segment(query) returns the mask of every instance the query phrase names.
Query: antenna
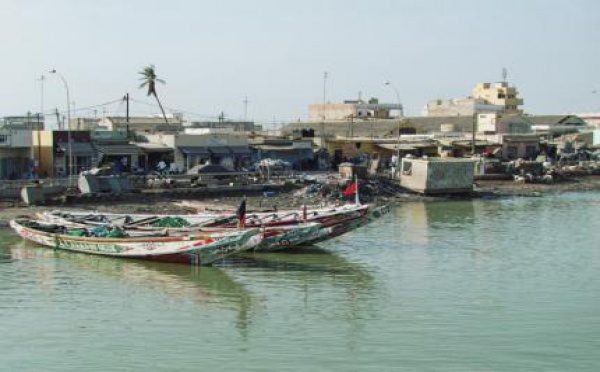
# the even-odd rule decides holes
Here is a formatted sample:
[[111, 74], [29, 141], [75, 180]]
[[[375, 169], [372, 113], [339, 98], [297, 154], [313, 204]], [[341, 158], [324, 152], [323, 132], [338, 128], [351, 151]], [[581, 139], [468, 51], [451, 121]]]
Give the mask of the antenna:
[[506, 68], [504, 66], [502, 69], [502, 80], [505, 84], [507, 81], [507, 75], [508, 73]]
[[323, 75], [323, 104], [326, 104], [326, 88], [327, 80], [329, 76], [329, 74], [326, 70]]
[[249, 100], [248, 102], [248, 97], [246, 94], [244, 101], [243, 99], [244, 107], [244, 122], [247, 122], [247, 112]]

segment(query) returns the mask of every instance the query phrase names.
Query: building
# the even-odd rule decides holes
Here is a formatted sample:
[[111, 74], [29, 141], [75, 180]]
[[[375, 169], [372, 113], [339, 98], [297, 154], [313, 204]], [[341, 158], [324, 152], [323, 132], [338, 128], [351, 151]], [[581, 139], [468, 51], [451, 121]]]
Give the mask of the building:
[[95, 153], [91, 140], [90, 131], [75, 131], [57, 130], [49, 131], [35, 131], [29, 134], [32, 139], [32, 144], [31, 148], [33, 153], [32, 157], [39, 166], [38, 172], [41, 177], [61, 177], [69, 175], [75, 175], [79, 173], [81, 169], [90, 169], [93, 165]]
[[99, 124], [100, 120], [99, 119], [89, 118], [74, 118], [70, 120], [69, 128], [72, 130], [97, 130], [101, 129]]
[[587, 122], [581, 118], [575, 115], [541, 115], [539, 116], [528, 116], [527, 119], [531, 122], [533, 131], [549, 138], [565, 134], [577, 132], [589, 128], [589, 126]]
[[514, 87], [510, 87], [507, 82], [502, 82], [498, 83], [478, 83], [474, 88], [471, 96], [464, 98], [445, 100], [439, 99], [428, 102], [424, 111], [424, 116], [431, 117], [472, 116], [476, 114], [487, 113], [494, 113], [512, 115], [522, 115], [523, 113], [519, 106], [523, 106], [523, 99], [518, 96], [518, 90]]
[[40, 114], [30, 114], [23, 116], [9, 116], [3, 117], [0, 123], [0, 127], [8, 129], [21, 130], [44, 130], [45, 126], [45, 122], [44, 115]]
[[262, 125], [257, 125], [251, 121], [241, 121], [221, 120], [219, 121], [214, 121], [192, 122], [186, 125], [186, 131], [190, 128], [205, 129], [204, 133], [210, 131], [229, 132], [254, 132], [262, 130]]
[[[248, 140], [247, 136], [240, 134], [179, 134], [160, 133], [145, 135], [146, 143], [139, 143], [146, 153], [145, 166], [149, 169], [155, 169], [158, 162], [162, 160], [170, 164], [173, 163], [175, 168], [181, 171], [185, 171], [197, 165], [208, 164], [221, 165], [231, 170], [250, 164], [253, 159], [253, 152], [248, 146]], [[168, 151], [155, 151], [159, 149]]]
[[472, 160], [447, 158], [431, 158], [427, 159], [419, 158], [410, 158], [406, 157], [402, 159], [399, 171], [396, 177], [400, 179], [401, 186], [413, 191], [426, 194], [432, 194], [461, 193], [472, 192], [473, 188], [474, 174], [474, 163]]
[[519, 106], [522, 106], [524, 102], [522, 98], [518, 97], [518, 90], [514, 87], [510, 87], [507, 82], [500, 82], [496, 83], [478, 83], [473, 90], [472, 96], [474, 99], [478, 99], [488, 104], [502, 107], [502, 113], [507, 114], [511, 114], [522, 115], [523, 113]]
[[338, 104], [314, 104], [309, 106], [309, 122], [332, 122], [347, 121], [352, 119], [356, 120], [387, 119], [391, 118], [391, 111], [395, 110], [401, 113], [403, 109], [401, 104], [387, 104], [379, 103], [377, 98], [372, 98], [367, 102], [360, 100], [348, 100]]
[[486, 113], [478, 114], [477, 119], [477, 132], [485, 134], [519, 134], [532, 133], [532, 123], [528, 118], [518, 115], [507, 115], [496, 112], [494, 113]]
[[250, 141], [250, 147], [255, 151], [257, 160], [268, 159], [278, 159], [290, 163], [293, 169], [312, 169], [317, 168], [313, 148], [313, 141], [309, 139], [302, 140], [302, 139], [295, 140], [289, 139], [274, 139], [261, 138]]
[[540, 151], [540, 137], [535, 134], [506, 134], [504, 135], [500, 135], [497, 142], [501, 144], [502, 158], [508, 160], [522, 159], [535, 160]]
[[431, 117], [440, 117], [463, 116], [471, 116], [477, 113], [483, 113], [500, 112], [503, 110], [503, 106], [489, 104], [482, 99], [477, 99], [469, 97], [468, 98], [464, 98], [445, 100], [440, 99], [428, 102], [425, 109], [424, 116]]
[[0, 128], [0, 179], [6, 180], [9, 179], [20, 179], [33, 178], [35, 175], [35, 165], [32, 154], [32, 131], [27, 129], [12, 129], [5, 127]]
[[99, 121], [98, 126], [107, 131], [121, 131], [153, 133], [158, 132], [177, 132], [183, 129], [182, 117], [176, 117], [168, 118], [168, 125], [163, 117], [129, 117], [129, 120], [125, 117], [105, 117]]
[[92, 160], [92, 166], [99, 166], [110, 165], [118, 171], [123, 171], [128, 172], [135, 168], [142, 168], [141, 157], [141, 148], [129, 142], [127, 130], [116, 130], [112, 131], [100, 130], [90, 131], [90, 136], [94, 149], [94, 156]]
[[593, 128], [600, 129], [600, 112], [596, 112], [594, 113], [587, 113], [577, 114], [577, 116], [586, 122], [588, 126], [595, 127]]

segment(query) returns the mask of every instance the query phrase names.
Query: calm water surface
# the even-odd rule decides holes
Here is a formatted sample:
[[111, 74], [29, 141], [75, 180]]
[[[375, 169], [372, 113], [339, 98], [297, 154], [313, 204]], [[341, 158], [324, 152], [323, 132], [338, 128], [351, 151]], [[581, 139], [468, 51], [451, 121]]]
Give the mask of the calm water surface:
[[574, 193], [557, 196], [480, 201], [408, 203], [393, 209], [391, 214], [373, 225], [303, 253], [256, 254], [215, 267], [192, 268], [188, 266], [116, 260], [39, 248], [24, 243], [7, 229], [0, 232], [0, 371], [238, 371], [349, 371], [358, 370], [453, 371], [600, 371], [600, 244], [600, 193]]

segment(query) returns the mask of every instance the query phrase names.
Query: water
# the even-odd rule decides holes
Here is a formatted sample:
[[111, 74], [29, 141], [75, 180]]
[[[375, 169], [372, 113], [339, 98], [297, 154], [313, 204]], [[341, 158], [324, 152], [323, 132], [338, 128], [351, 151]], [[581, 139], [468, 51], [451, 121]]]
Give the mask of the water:
[[408, 203], [392, 210], [391, 214], [375, 224], [304, 253], [286, 254], [258, 254], [214, 267], [193, 268], [188, 266], [118, 260], [44, 249], [25, 244], [8, 230], [0, 231], [0, 371], [162, 371], [237, 370], [349, 371], [353, 370], [452, 371], [600, 371], [600, 251], [597, 240], [600, 223], [600, 193], [575, 193], [539, 198], [418, 203]]

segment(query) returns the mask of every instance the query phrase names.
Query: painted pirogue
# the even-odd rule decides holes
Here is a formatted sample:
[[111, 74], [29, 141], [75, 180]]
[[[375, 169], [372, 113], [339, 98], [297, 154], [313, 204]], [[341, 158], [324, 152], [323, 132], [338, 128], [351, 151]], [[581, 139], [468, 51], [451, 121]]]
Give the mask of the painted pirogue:
[[354, 230], [371, 222], [389, 212], [389, 206], [376, 206], [369, 204], [361, 205], [349, 204], [341, 206], [308, 210], [304, 208], [298, 211], [293, 210], [261, 213], [240, 213], [240, 207], [235, 214], [231, 213], [175, 215], [108, 214], [87, 213], [70, 211], [58, 211], [46, 212], [40, 215], [41, 219], [59, 224], [104, 225], [119, 225], [129, 229], [134, 229], [144, 231], [154, 231], [161, 228], [182, 233], [191, 233], [197, 230], [210, 231], [214, 228], [218, 231], [240, 228], [240, 223], [246, 228], [260, 228], [264, 240], [253, 249], [257, 251], [273, 251], [303, 245], [308, 245], [322, 242]]
[[10, 226], [23, 238], [41, 245], [58, 249], [115, 257], [143, 259], [170, 262], [181, 262], [202, 265], [209, 265], [216, 261], [237, 253], [252, 249], [262, 242], [263, 238], [259, 229], [233, 229], [217, 231], [200, 231], [184, 234], [170, 234], [164, 231], [133, 232], [126, 229], [112, 227], [104, 233], [94, 230], [68, 226], [24, 217], [10, 220]]

